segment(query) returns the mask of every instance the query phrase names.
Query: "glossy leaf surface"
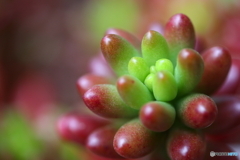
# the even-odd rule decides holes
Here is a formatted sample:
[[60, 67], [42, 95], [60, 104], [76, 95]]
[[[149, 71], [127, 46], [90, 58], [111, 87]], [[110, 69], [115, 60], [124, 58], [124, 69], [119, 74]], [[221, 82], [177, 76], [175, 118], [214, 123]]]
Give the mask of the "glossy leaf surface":
[[202, 94], [191, 94], [179, 100], [177, 106], [177, 113], [179, 117], [183, 122], [183, 123], [189, 127], [198, 129], [203, 128], [205, 128], [209, 126], [213, 123], [217, 116], [218, 111], [217, 107], [215, 103], [211, 98], [206, 95]]
[[172, 62], [174, 65], [175, 66], [178, 53], [179, 53], [179, 51], [185, 48], [194, 48], [195, 44], [195, 32], [191, 21], [186, 15], [182, 14], [176, 14], [170, 18], [165, 27], [164, 33], [164, 37], [165, 37], [168, 43], [170, 51], [170, 58]]
[[133, 45], [136, 49], [140, 51], [141, 49], [141, 42], [137, 37], [130, 33], [124, 30], [115, 28], [111, 28], [107, 30], [106, 33], [107, 34], [115, 34], [119, 36], [120, 36], [125, 39]]
[[63, 116], [58, 120], [57, 125], [57, 130], [60, 136], [63, 140], [68, 141], [79, 144], [84, 145], [85, 145], [88, 135], [93, 131], [98, 128], [106, 125], [110, 123], [109, 121], [92, 116], [88, 115], [83, 115], [75, 113], [70, 113]]
[[127, 123], [120, 128], [116, 134], [114, 138], [113, 146], [117, 153], [126, 158], [139, 158], [144, 156], [150, 153], [155, 148], [157, 135], [153, 132], [144, 127], [139, 120], [135, 119]]
[[128, 63], [131, 58], [135, 56], [139, 56], [139, 52], [126, 40], [123, 38], [117, 35], [113, 34], [106, 34], [108, 35], [104, 36], [101, 42], [101, 49], [104, 56], [109, 65], [110, 65], [117, 75], [120, 76], [128, 73]]
[[137, 115], [137, 110], [133, 109], [125, 104], [118, 93], [117, 88], [113, 85], [102, 84], [98, 85], [95, 85], [84, 94], [83, 99], [88, 108], [96, 114], [107, 118], [128, 118], [133, 117]]
[[144, 35], [142, 42], [142, 53], [143, 57], [146, 61], [149, 66], [154, 65], [156, 61], [162, 58], [169, 58], [169, 50], [168, 45], [164, 37], [159, 33], [155, 31], [152, 30], [148, 32]]
[[117, 89], [121, 97], [125, 103], [131, 107], [136, 109], [140, 109], [142, 106], [144, 104], [148, 102], [153, 100], [153, 96], [152, 94], [144, 84], [138, 79], [132, 76], [126, 75], [121, 77], [120, 77], [117, 82]]
[[157, 73], [154, 76], [152, 84], [154, 97], [157, 99], [155, 100], [164, 101], [169, 101], [173, 100], [176, 96], [178, 91], [177, 84], [174, 77], [170, 72], [166, 71], [161, 71]]
[[235, 127], [239, 125], [240, 119], [240, 96], [220, 96], [218, 97], [214, 97], [214, 99], [218, 108], [218, 113], [216, 117], [216, 119], [212, 125], [204, 130], [206, 133], [211, 134], [223, 134], [227, 132]]
[[209, 95], [215, 92], [223, 83], [228, 74], [231, 64], [231, 57], [227, 50], [224, 49], [220, 47], [213, 47], [204, 52], [202, 55], [204, 62], [204, 70], [203, 75], [196, 89], [197, 92], [204, 93]]
[[168, 154], [171, 159], [172, 160], [203, 160], [206, 148], [206, 143], [202, 135], [196, 131], [183, 128], [178, 128], [170, 131], [169, 136], [167, 142], [167, 148]]
[[174, 75], [177, 83], [178, 89], [178, 97], [186, 94], [191, 92], [196, 86], [200, 81], [203, 73], [204, 65], [203, 60], [199, 53], [194, 50], [190, 49], [184, 49], [180, 51], [177, 60], [177, 66], [176, 64]]
[[134, 76], [140, 80], [141, 82], [145, 82], [144, 81], [146, 77], [149, 73], [149, 68], [145, 60], [141, 57], [135, 57], [131, 58], [131, 59], [128, 64], [128, 70], [130, 74], [130, 75]]
[[224, 82], [221, 86], [218, 91], [213, 94], [215, 95], [230, 95], [239, 94], [240, 92], [240, 63], [240, 59], [234, 59], [236, 58], [232, 59], [232, 63], [227, 76]]
[[113, 139], [118, 129], [118, 127], [113, 125], [107, 125], [109, 126], [102, 127], [94, 131], [89, 135], [87, 139], [86, 146], [89, 150], [98, 155], [108, 158], [123, 158], [118, 154], [117, 154], [113, 147]]
[[78, 79], [77, 84], [77, 88], [81, 96], [83, 96], [85, 92], [93, 86], [99, 84], [113, 84], [113, 80], [112, 80], [109, 78], [103, 76], [91, 74], [87, 74], [82, 76]]
[[175, 108], [169, 104], [168, 103], [155, 101], [156, 102], [150, 102], [146, 104], [141, 108], [140, 113], [140, 119], [143, 124], [149, 129], [158, 132], [162, 132], [167, 130], [173, 125], [175, 118], [176, 115]]

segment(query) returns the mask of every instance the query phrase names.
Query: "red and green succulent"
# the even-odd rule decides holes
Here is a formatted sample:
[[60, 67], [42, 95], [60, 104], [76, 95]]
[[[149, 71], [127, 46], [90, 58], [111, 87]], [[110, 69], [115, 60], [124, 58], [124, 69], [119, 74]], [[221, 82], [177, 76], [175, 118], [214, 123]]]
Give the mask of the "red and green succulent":
[[[107, 31], [101, 42], [101, 51], [106, 61], [115, 73], [112, 77], [101, 76], [94, 74], [88, 74], [81, 77], [77, 82], [77, 86], [85, 104], [93, 113], [104, 118], [98, 120], [92, 115], [88, 118], [82, 115], [74, 114], [63, 116], [58, 123], [59, 134], [65, 139], [69, 141], [84, 145], [88, 149], [96, 154], [107, 158], [138, 159], [160, 160], [164, 159], [181, 160], [192, 160], [203, 159], [208, 148], [214, 145], [209, 145], [209, 139], [215, 139], [213, 135], [220, 130], [223, 131], [235, 125], [235, 123], [227, 124], [222, 116], [224, 111], [230, 112], [225, 105], [232, 105], [240, 104], [239, 98], [230, 104], [229, 99], [215, 99], [210, 96], [217, 91], [227, 77], [231, 64], [231, 57], [227, 50], [221, 47], [213, 47], [201, 53], [194, 49], [196, 41], [194, 28], [189, 18], [183, 14], [176, 14], [170, 18], [165, 27], [163, 34], [153, 30], [148, 31], [143, 37], [141, 41], [130, 33], [119, 29], [111, 29]], [[239, 111], [234, 114], [239, 117]], [[237, 110], [232, 109], [233, 112]], [[232, 117], [233, 121], [236, 119]]]

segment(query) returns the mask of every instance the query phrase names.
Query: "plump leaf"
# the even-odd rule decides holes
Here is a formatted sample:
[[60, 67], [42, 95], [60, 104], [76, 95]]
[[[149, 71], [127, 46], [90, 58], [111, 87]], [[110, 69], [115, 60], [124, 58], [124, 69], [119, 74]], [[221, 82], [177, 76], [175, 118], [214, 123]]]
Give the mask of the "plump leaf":
[[184, 49], [180, 51], [180, 52], [177, 59], [177, 64], [175, 68], [175, 72], [174, 75], [177, 83], [178, 89], [178, 96], [181, 96], [191, 92], [196, 86], [199, 82], [202, 76], [204, 65], [202, 58], [199, 53], [194, 50], [190, 49]]
[[113, 34], [118, 35], [125, 39], [129, 42], [139, 51], [141, 51], [141, 42], [137, 37], [130, 33], [124, 30], [115, 28], [111, 28], [107, 30], [106, 33], [107, 34]]
[[141, 57], [133, 57], [129, 62], [128, 66], [128, 70], [131, 75], [136, 77], [137, 78], [141, 81], [144, 82], [144, 81], [146, 77], [149, 73], [149, 68], [145, 60]]
[[145, 34], [142, 40], [142, 53], [143, 57], [146, 61], [149, 66], [154, 65], [156, 61], [162, 58], [169, 58], [169, 50], [168, 45], [164, 37], [159, 33], [155, 31], [151, 30]]
[[126, 105], [120, 96], [115, 85], [105, 84], [100, 84], [94, 86], [90, 89], [84, 94], [83, 99], [88, 108], [96, 114], [107, 118], [127, 118], [134, 117], [138, 114], [137, 110], [134, 109]]
[[197, 87], [196, 90], [198, 92], [204, 93], [209, 95], [215, 92], [223, 83], [228, 74], [228, 72], [231, 66], [231, 57], [227, 50], [223, 48], [219, 47], [214, 47], [205, 51], [202, 55], [204, 62], [204, 66], [205, 64], [203, 75], [200, 82]]
[[173, 100], [176, 96], [178, 91], [177, 84], [174, 77], [170, 72], [166, 71], [161, 71], [156, 73], [153, 79], [152, 88], [153, 86], [153, 93], [156, 100], [163, 101], [169, 101]]
[[123, 74], [128, 74], [128, 63], [131, 58], [135, 56], [139, 56], [139, 52], [135, 49], [135, 47], [131, 45], [128, 41], [121, 37], [117, 35], [113, 34], [106, 34], [108, 35], [104, 36], [101, 42], [101, 49], [104, 56], [106, 60], [118, 76], [125, 75]]
[[172, 62], [174, 65], [175, 66], [178, 53], [179, 53], [179, 51], [185, 48], [194, 48], [195, 44], [195, 33], [193, 25], [191, 21], [186, 15], [182, 14], [176, 14], [170, 18], [165, 27], [164, 33], [164, 37], [165, 37], [168, 43], [170, 51], [170, 58]]
[[144, 104], [148, 102], [153, 100], [153, 98], [152, 94], [144, 84], [138, 79], [132, 76], [126, 75], [121, 77], [120, 77], [117, 82], [117, 88], [120, 95], [124, 102], [131, 107], [136, 109], [140, 109], [142, 106]]

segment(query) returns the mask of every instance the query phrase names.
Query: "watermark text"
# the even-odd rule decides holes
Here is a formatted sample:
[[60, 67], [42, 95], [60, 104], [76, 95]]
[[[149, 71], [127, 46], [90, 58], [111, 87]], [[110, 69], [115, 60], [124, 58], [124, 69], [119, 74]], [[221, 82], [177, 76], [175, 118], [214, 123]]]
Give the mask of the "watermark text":
[[237, 156], [240, 155], [236, 152], [217, 152], [211, 151], [210, 154], [211, 157], [218, 156]]

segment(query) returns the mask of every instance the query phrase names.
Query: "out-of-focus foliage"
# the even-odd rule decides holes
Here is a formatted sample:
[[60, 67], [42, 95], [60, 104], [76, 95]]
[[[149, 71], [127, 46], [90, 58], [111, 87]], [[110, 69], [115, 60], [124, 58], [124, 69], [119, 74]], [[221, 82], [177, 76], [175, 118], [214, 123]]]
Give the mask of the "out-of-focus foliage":
[[5, 112], [1, 120], [0, 125], [1, 134], [0, 135], [0, 159], [5, 160], [51, 160], [55, 159], [62, 160], [77, 160], [84, 155], [83, 151], [76, 146], [68, 143], [63, 143], [59, 141], [55, 141], [55, 143], [51, 143], [47, 141], [42, 139], [36, 132], [30, 122], [21, 114], [15, 111], [10, 110]]
[[88, 25], [89, 25], [91, 31], [98, 43], [102, 37], [104, 33], [109, 27], [120, 28], [131, 31], [132, 32], [137, 29], [138, 25], [137, 24], [140, 17], [139, 18], [140, 8], [140, 4], [135, 1], [137, 0], [99, 0], [92, 0], [85, 9], [87, 17], [86, 16], [87, 24]]
[[44, 152], [44, 144], [38, 139], [28, 123], [27, 124], [26, 119], [19, 114], [15, 112], [6, 112], [3, 117], [2, 120], [1, 124], [0, 149], [0, 153], [1, 155], [5, 155], [6, 157], [10, 156], [13, 159], [19, 160], [34, 159], [41, 156], [41, 153]]

